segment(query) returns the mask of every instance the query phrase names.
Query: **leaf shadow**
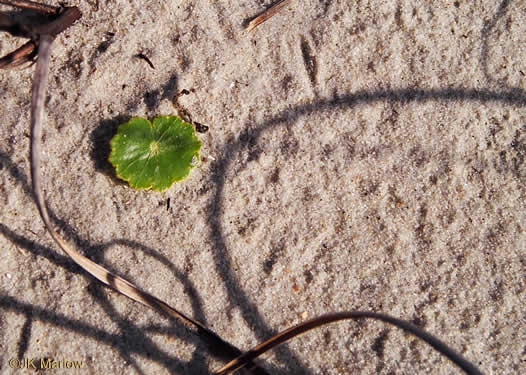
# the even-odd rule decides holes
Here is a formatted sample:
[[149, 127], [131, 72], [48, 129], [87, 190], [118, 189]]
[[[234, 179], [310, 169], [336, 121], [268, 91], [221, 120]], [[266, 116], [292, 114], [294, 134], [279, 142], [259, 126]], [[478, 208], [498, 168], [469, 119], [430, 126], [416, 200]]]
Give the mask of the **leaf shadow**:
[[95, 170], [111, 178], [115, 182], [121, 184], [125, 184], [125, 182], [119, 179], [116, 175], [115, 170], [109, 161], [109, 157], [111, 152], [110, 140], [117, 134], [118, 128], [121, 124], [127, 123], [132, 118], [129, 116], [124, 116], [120, 115], [103, 121], [90, 133], [91, 149], [90, 156], [94, 164]]

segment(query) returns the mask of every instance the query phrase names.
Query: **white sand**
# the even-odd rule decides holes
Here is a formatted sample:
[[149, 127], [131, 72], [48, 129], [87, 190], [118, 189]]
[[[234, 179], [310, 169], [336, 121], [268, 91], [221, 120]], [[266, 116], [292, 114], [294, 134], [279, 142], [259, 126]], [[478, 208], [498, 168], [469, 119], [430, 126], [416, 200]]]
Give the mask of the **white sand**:
[[[242, 23], [262, 11], [272, 1], [98, 1], [77, 1], [84, 17], [54, 42], [44, 145], [47, 202], [65, 236], [88, 256], [205, 324], [231, 343], [245, 350], [279, 331], [308, 318], [333, 311], [372, 310], [410, 320], [447, 342], [489, 374], [525, 373], [526, 320], [525, 316], [526, 174], [526, 2], [485, 0], [479, 2], [438, 0], [421, 6], [412, 1], [293, 1], [287, 9], [246, 36]], [[9, 358], [46, 358], [85, 361], [83, 370], [59, 370], [59, 374], [204, 374], [223, 365], [197, 337], [178, 324], [172, 325], [156, 313], [104, 287], [68, 260], [46, 234], [29, 191], [29, 102], [33, 68], [0, 72], [0, 252], [0, 373], [28, 373], [9, 368]], [[273, 374], [361, 374], [459, 373], [458, 369], [424, 344], [396, 329], [376, 322], [338, 323], [296, 339], [260, 361]], [[173, 97], [184, 88], [193, 92], [178, 99], [194, 120], [211, 127], [201, 136], [204, 160], [188, 179], [165, 193], [137, 192], [116, 180], [107, 162], [109, 142], [118, 125], [131, 117], [176, 114]], [[1, 35], [0, 53], [7, 53], [22, 42]], [[148, 55], [155, 69], [133, 55]]]

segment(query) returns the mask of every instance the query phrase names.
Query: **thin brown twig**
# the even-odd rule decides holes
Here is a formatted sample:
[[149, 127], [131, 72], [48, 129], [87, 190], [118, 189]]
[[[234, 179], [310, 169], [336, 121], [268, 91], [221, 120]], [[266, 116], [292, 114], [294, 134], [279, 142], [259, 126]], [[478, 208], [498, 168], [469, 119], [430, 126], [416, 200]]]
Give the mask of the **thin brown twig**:
[[[0, 30], [5, 31], [15, 36], [26, 37], [31, 39], [31, 40], [12, 52], [0, 58], [0, 69], [6, 69], [16, 67], [33, 60], [36, 54], [39, 43], [40, 35], [47, 35], [54, 37], [68, 28], [81, 17], [81, 13], [77, 7], [63, 8], [61, 12], [57, 11], [53, 13], [56, 17], [44, 23], [17, 23], [4, 14], [0, 14]], [[4, 0], [0, 0], [0, 2], [19, 7], [25, 9], [29, 9], [26, 1], [19, 1], [15, 2]], [[28, 2], [33, 5], [37, 3]], [[41, 11], [38, 8], [37, 12]]]
[[0, 0], [0, 3], [8, 5], [22, 9], [36, 11], [34, 12], [45, 14], [52, 15], [57, 13], [61, 8], [44, 4], [38, 3], [32, 1], [26, 0]]
[[23, 64], [32, 60], [36, 55], [38, 43], [32, 40], [31, 40], [26, 43], [14, 51], [0, 58], [0, 69], [8, 69], [17, 67]]
[[290, 3], [291, 0], [281, 0], [269, 8], [262, 13], [251, 21], [249, 23], [246, 28], [247, 32], [251, 32], [258, 26], [266, 21], [275, 15]]

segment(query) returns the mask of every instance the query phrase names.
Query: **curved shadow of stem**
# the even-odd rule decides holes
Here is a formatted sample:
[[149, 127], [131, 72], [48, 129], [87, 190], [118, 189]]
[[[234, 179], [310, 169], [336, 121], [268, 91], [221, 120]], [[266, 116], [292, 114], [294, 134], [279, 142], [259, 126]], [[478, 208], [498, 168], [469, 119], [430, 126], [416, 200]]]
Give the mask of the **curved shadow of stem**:
[[[217, 348], [208, 347], [214, 343], [203, 343], [201, 338], [188, 332], [178, 321], [170, 319], [172, 324], [162, 327], [174, 335], [195, 345], [197, 349], [193, 356], [199, 358], [192, 363], [184, 363], [173, 358], [168, 359], [167, 355], [148, 338], [136, 324], [117, 313], [102, 292], [102, 286], [98, 285], [93, 290], [92, 295], [101, 305], [107, 313], [119, 326], [121, 330], [120, 341], [113, 341], [123, 358], [134, 366], [140, 373], [140, 369], [130, 355], [139, 351], [139, 345], [143, 346], [144, 352], [150, 354], [148, 358], [161, 364], [171, 371], [191, 370], [196, 373], [208, 373], [205, 362], [201, 360], [200, 351], [212, 352], [221, 357], [225, 353], [220, 353]], [[104, 251], [114, 245], [126, 246], [142, 251], [159, 262], [170, 270], [177, 280], [183, 284], [187, 296], [190, 300], [194, 314], [200, 321], [207, 322], [203, 309], [203, 303], [196, 288], [188, 279], [185, 273], [176, 268], [168, 259], [153, 249], [137, 242], [124, 239], [118, 239], [102, 244], [93, 244], [77, 235], [71, 226], [65, 222], [57, 219], [53, 213], [50, 213], [53, 219], [77, 246], [87, 249], [97, 263], [104, 264]], [[0, 222], [0, 233], [7, 239], [16, 245], [48, 260], [72, 273], [87, 274], [68, 257], [60, 254], [51, 248], [41, 245], [36, 242], [14, 232], [5, 225]], [[8, 155], [0, 151], [0, 162], [22, 187], [26, 194], [31, 195], [27, 177], [10, 159]], [[39, 314], [33, 315], [27, 303], [23, 310], [27, 318], [18, 346], [18, 351], [21, 359], [28, 346], [33, 318], [38, 318]], [[99, 339], [94, 334], [92, 338]], [[45, 314], [42, 309], [40, 315]], [[112, 267], [106, 267], [113, 271]]]
[[[140, 334], [137, 336], [127, 332], [119, 334], [111, 334], [103, 330], [85, 323], [80, 320], [72, 319], [62, 314], [58, 314], [37, 306], [19, 301], [11, 296], [4, 295], [0, 295], [0, 308], [7, 311], [12, 311], [26, 316], [26, 319], [40, 321], [65, 329], [83, 336], [92, 338], [109, 346], [118, 348], [124, 359], [133, 361], [131, 355], [137, 355], [145, 357], [162, 365], [171, 371], [184, 371], [187, 367], [187, 363], [179, 360], [161, 350], [158, 346], [150, 341], [143, 340], [144, 336]], [[209, 370], [201, 367], [200, 371], [196, 369], [197, 372], [204, 374]], [[135, 329], [133, 332], [139, 332], [141, 328], [132, 324]]]
[[[295, 122], [301, 117], [320, 111], [349, 109], [359, 105], [365, 105], [383, 101], [394, 103], [423, 103], [431, 101], [462, 102], [499, 103], [514, 106], [526, 106], [526, 92], [521, 89], [515, 89], [499, 91], [481, 90], [466, 88], [458, 88], [436, 89], [428, 90], [407, 88], [396, 90], [361, 91], [354, 93], [337, 96], [330, 99], [322, 99], [313, 103], [300, 105], [280, 112], [267, 121], [256, 125], [247, 137], [245, 133], [234, 142], [226, 145], [223, 152], [218, 153], [223, 156], [212, 168], [212, 178], [215, 183], [216, 191], [215, 196], [209, 208], [209, 221], [211, 229], [211, 234], [215, 249], [214, 256], [217, 272], [224, 284], [232, 304], [238, 307], [243, 318], [254, 331], [257, 338], [263, 340], [277, 333], [265, 324], [265, 320], [258, 308], [243, 289], [236, 274], [233, 270], [231, 255], [226, 245], [226, 240], [222, 223], [224, 191], [227, 173], [237, 153], [254, 146], [258, 143], [261, 136], [266, 130], [279, 126], [289, 125]], [[292, 361], [296, 367], [299, 362], [291, 351], [287, 348], [278, 354], [278, 359], [283, 363]]]

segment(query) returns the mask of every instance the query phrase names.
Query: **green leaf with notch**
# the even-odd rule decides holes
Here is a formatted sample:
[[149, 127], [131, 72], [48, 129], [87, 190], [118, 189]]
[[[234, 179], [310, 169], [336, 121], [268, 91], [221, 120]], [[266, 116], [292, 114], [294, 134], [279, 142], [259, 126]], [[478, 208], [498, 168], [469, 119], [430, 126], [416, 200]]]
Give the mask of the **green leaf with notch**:
[[192, 125], [175, 116], [161, 116], [153, 120], [153, 124], [146, 119], [138, 118], [133, 118], [127, 123], [120, 125], [117, 133], [111, 140], [111, 152], [109, 160], [116, 170], [117, 176], [126, 181], [135, 189], [152, 189], [156, 191], [164, 191], [172, 186], [174, 182], [182, 181], [199, 162], [199, 155], [201, 144]]

